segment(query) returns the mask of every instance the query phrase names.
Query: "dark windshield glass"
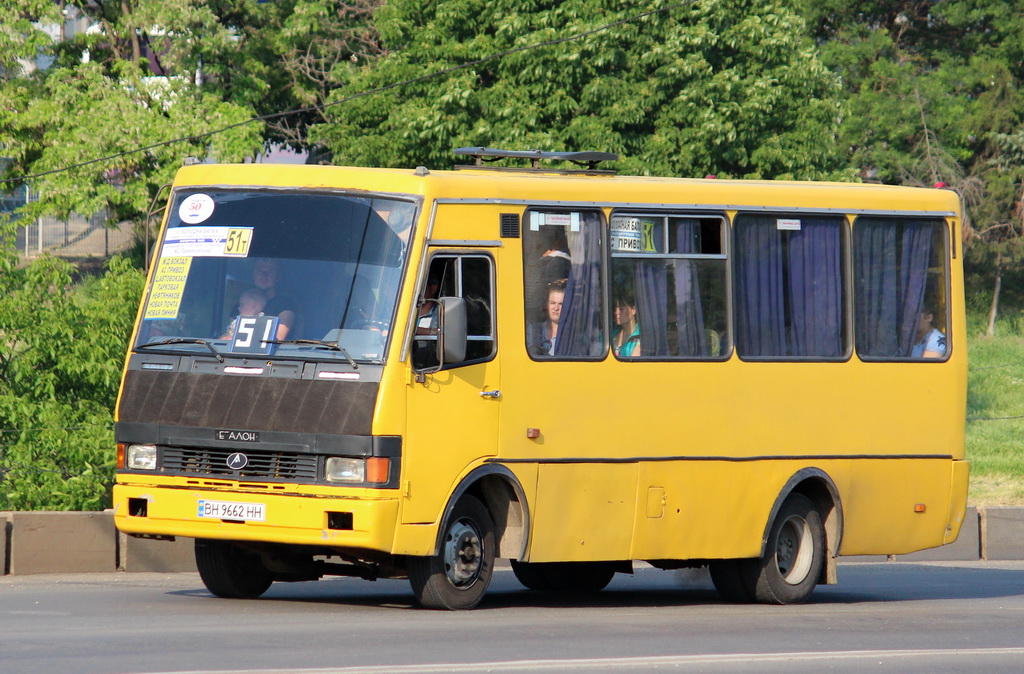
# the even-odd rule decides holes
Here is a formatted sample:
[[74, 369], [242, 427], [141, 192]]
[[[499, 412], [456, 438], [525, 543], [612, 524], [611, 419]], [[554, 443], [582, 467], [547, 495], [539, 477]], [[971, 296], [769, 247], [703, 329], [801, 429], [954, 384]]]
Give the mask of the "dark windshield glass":
[[169, 339], [203, 339], [222, 352], [336, 359], [346, 358], [332, 344], [342, 347], [356, 360], [381, 360], [395, 309], [415, 204], [396, 200], [291, 191], [232, 191], [193, 188], [177, 190], [154, 274], [136, 346], [208, 353], [202, 344], [183, 342], [155, 345]]

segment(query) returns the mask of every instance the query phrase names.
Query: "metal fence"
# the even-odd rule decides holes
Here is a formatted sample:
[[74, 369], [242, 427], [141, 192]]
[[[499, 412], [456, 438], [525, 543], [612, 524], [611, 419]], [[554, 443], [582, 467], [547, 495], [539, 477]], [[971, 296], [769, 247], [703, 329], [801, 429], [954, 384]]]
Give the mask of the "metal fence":
[[[73, 213], [68, 218], [40, 217], [29, 223], [18, 222], [15, 245], [19, 253], [27, 257], [36, 257], [44, 252], [59, 257], [73, 258], [92, 257], [108, 257], [127, 250], [135, 243], [134, 223], [110, 223], [104, 211], [89, 217]], [[26, 187], [21, 187], [15, 193], [1, 195], [0, 200], [0, 210], [9, 211], [38, 198], [38, 194]]]

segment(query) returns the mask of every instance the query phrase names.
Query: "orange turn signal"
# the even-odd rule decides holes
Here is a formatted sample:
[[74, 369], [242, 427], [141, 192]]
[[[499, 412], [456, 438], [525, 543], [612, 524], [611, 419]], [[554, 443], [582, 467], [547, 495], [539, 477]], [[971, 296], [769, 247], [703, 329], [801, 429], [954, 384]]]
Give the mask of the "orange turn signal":
[[116, 446], [117, 451], [116, 464], [116, 469], [124, 469], [125, 465], [125, 455], [126, 445], [123, 443], [117, 443]]
[[918, 503], [920, 504], [915, 504], [914, 508], [914, 512], [917, 513], [924, 513], [926, 510], [926, 505], [922, 503]]
[[382, 484], [387, 483], [389, 479], [390, 461], [388, 457], [371, 457], [366, 460], [366, 482], [374, 484]]

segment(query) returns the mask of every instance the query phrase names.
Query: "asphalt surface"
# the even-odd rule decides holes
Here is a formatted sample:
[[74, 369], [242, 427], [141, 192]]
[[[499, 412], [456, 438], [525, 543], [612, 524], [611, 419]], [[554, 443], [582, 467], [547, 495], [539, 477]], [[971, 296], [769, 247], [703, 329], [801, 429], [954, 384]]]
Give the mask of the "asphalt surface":
[[0, 577], [0, 673], [33, 672], [337, 672], [669, 671], [745, 672], [780, 671], [1018, 672], [1024, 670], [1024, 562], [840, 564], [840, 585], [817, 588], [809, 603], [796, 606], [731, 605], [720, 600], [703, 571], [667, 572], [644, 568], [632, 576], [618, 575], [606, 591], [585, 597], [523, 590], [507, 567], [497, 569], [491, 589], [479, 608], [466, 612], [427, 611], [414, 607], [407, 582], [326, 579], [315, 583], [275, 584], [260, 601], [224, 600], [209, 596], [196, 574], [121, 574]]

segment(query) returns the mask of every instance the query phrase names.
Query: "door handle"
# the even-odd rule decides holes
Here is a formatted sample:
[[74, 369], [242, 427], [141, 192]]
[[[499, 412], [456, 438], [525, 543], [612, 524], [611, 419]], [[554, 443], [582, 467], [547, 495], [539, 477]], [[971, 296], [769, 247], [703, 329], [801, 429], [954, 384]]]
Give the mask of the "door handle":
[[494, 390], [490, 391], [483, 391], [480, 393], [481, 397], [496, 399], [500, 398], [501, 395], [500, 390]]

